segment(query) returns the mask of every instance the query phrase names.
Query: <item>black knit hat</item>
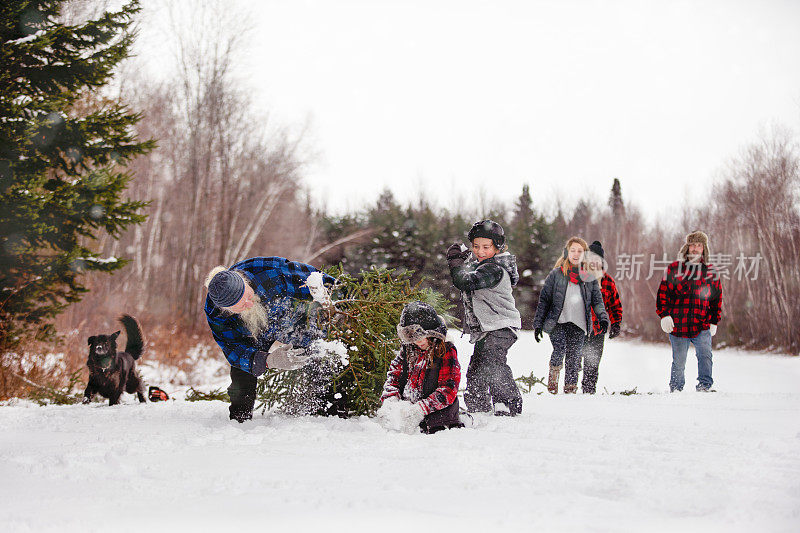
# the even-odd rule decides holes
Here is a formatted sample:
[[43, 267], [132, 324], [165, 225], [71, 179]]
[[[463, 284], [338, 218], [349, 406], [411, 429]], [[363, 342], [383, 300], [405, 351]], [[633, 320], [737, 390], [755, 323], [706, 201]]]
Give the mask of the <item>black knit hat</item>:
[[600, 241], [595, 240], [590, 246], [589, 244], [589, 250], [602, 258], [604, 258], [604, 250]]
[[469, 231], [468, 234], [468, 239], [471, 243], [476, 238], [486, 238], [491, 239], [495, 246], [500, 249], [505, 245], [505, 238], [504, 231], [501, 225], [491, 220], [484, 220], [475, 223]]
[[208, 294], [213, 303], [218, 307], [230, 307], [236, 304], [242, 297], [245, 291], [244, 279], [238, 273], [228, 270], [223, 270], [215, 275], [210, 282], [208, 288]]

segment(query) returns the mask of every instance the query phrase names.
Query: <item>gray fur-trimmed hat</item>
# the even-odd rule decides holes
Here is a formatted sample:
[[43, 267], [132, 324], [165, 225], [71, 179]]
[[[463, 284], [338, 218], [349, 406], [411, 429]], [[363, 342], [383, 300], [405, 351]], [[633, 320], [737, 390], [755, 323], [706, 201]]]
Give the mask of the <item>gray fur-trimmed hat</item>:
[[400, 321], [397, 327], [397, 332], [400, 339], [403, 344], [409, 344], [426, 337], [433, 337], [442, 340], [446, 340], [447, 330], [444, 320], [439, 316], [431, 305], [420, 301], [412, 301], [405, 305], [401, 313]]
[[684, 261], [688, 259], [687, 256], [689, 244], [696, 243], [703, 244], [703, 250], [702, 259], [704, 263], [708, 264], [710, 251], [708, 243], [709, 241], [708, 235], [698, 229], [687, 235], [685, 239], [685, 242], [680, 251], [679, 255]]

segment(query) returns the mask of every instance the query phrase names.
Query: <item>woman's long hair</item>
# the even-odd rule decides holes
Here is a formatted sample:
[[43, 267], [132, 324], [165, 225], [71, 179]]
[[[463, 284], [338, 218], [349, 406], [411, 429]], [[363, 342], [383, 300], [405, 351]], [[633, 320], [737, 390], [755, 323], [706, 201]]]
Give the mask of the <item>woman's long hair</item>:
[[[426, 352], [428, 365], [430, 364], [435, 360], [442, 360], [447, 352], [448, 350], [446, 341], [433, 337], [428, 337], [429, 343], [433, 347]], [[406, 360], [408, 360], [408, 350], [413, 350], [416, 345], [410, 344], [406, 345], [403, 345], [404, 353]]]
[[564, 249], [567, 253], [563, 253], [556, 262], [554, 268], [560, 269], [565, 277], [567, 274], [571, 265], [567, 255], [569, 249], [572, 244], [577, 243], [581, 245], [584, 251], [583, 259], [580, 266], [584, 269], [586, 268], [586, 253], [588, 250], [588, 245], [585, 240], [577, 236], [573, 236], [568, 239], [565, 245]]

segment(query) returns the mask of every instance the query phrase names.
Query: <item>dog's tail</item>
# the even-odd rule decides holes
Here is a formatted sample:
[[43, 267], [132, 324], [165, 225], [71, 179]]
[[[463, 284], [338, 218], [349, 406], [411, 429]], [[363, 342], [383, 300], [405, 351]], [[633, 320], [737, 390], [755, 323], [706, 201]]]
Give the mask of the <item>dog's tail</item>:
[[140, 326], [135, 318], [126, 314], [124, 314], [118, 318], [125, 328], [127, 337], [126, 346], [125, 351], [131, 355], [135, 361], [137, 359], [142, 355], [144, 345], [143, 336]]

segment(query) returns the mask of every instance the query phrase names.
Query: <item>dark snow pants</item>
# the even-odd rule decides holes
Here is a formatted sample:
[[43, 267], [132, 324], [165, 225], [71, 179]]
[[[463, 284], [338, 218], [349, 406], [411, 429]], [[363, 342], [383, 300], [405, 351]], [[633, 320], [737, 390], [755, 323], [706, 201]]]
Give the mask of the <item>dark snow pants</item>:
[[605, 335], [601, 333], [596, 335], [591, 335], [585, 344], [582, 351], [583, 359], [583, 368], [582, 389], [583, 393], [595, 394], [599, 370], [599, 365], [603, 352]]
[[230, 377], [231, 375], [231, 384], [227, 389], [231, 402], [230, 409], [230, 419], [240, 421], [248, 420], [252, 418], [252, 411], [255, 403], [257, 378], [253, 375], [231, 365]]
[[578, 375], [580, 371], [581, 353], [585, 340], [585, 333], [581, 328], [570, 322], [565, 323], [558, 323], [550, 333], [550, 339], [553, 346], [553, 351], [550, 363], [551, 367], [561, 367], [563, 363], [565, 369], [565, 385], [573, 385], [577, 386], [578, 379]]
[[469, 412], [479, 412], [490, 411], [493, 403], [503, 403], [507, 405], [512, 414], [518, 414], [522, 412], [522, 398], [510, 368], [507, 363], [507, 355], [509, 348], [518, 340], [516, 335], [509, 327], [490, 332], [476, 343], [466, 374], [467, 385], [463, 398]]

